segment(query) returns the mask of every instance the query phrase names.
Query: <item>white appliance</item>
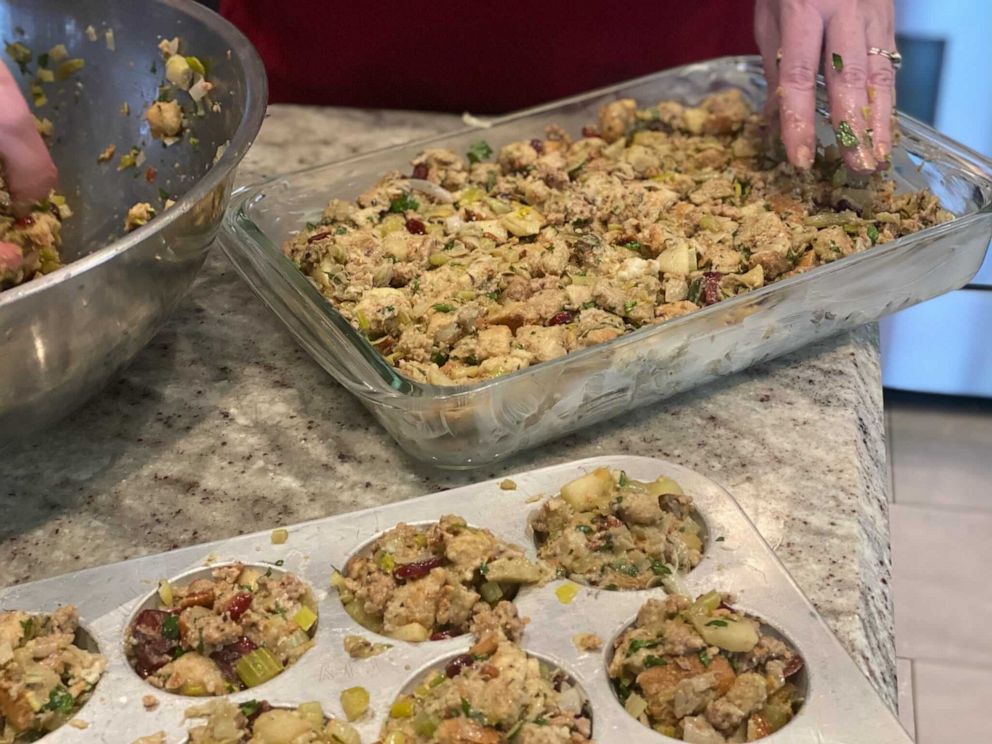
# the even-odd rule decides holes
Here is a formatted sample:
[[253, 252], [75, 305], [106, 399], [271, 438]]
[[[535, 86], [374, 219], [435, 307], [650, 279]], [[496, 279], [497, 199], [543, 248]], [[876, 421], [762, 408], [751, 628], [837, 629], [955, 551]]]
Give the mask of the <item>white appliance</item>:
[[[988, 63], [992, 33], [992, 0], [896, 0], [896, 28], [899, 47], [906, 60], [898, 82], [898, 107], [934, 125], [939, 130], [986, 155], [992, 156], [992, 74]], [[886, 387], [911, 391], [987, 397], [992, 398], [992, 257], [987, 257], [983, 268], [967, 287], [888, 317], [881, 322], [883, 382]]]

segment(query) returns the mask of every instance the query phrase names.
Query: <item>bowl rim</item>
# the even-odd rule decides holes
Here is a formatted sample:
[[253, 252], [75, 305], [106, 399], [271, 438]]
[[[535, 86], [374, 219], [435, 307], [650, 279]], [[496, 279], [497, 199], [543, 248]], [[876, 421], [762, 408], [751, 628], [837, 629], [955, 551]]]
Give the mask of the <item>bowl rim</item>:
[[153, 0], [158, 4], [170, 7], [182, 14], [198, 21], [219, 35], [242, 66], [247, 84], [244, 111], [235, 131], [221, 155], [205, 174], [167, 210], [150, 223], [76, 260], [66, 264], [47, 275], [29, 281], [0, 293], [0, 309], [23, 298], [40, 293], [110, 260], [143, 242], [150, 234], [161, 230], [187, 213], [221, 183], [241, 161], [259, 132], [266, 111], [268, 96], [268, 82], [263, 62], [254, 47], [245, 35], [231, 23], [217, 13], [193, 0]]

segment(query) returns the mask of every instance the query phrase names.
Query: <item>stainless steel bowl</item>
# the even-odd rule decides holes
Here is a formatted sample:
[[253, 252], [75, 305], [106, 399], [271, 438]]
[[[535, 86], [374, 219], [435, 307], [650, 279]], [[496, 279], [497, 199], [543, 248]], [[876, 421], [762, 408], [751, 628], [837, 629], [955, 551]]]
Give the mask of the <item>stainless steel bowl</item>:
[[[60, 170], [60, 185], [76, 215], [63, 223], [65, 268], [0, 294], [0, 446], [61, 418], [94, 394], [149, 341], [188, 289], [203, 262], [230, 196], [235, 170], [262, 125], [268, 90], [263, 65], [247, 39], [225, 20], [190, 0], [0, 0], [0, 25], [6, 41], [21, 41], [37, 54], [64, 43], [71, 57], [83, 57], [86, 66], [69, 81], [46, 85], [49, 103], [34, 112], [53, 121], [56, 133], [51, 152]], [[182, 40], [181, 50], [205, 61], [220, 110], [195, 119], [192, 127], [199, 144], [194, 147], [185, 140], [167, 148], [152, 139], [141, 113], [157, 97], [164, 74], [158, 41], [176, 36]], [[159, 207], [160, 216], [135, 232], [123, 235], [123, 218], [130, 204], [145, 200]], [[139, 169], [117, 170], [118, 156], [137, 144], [148, 159]], [[109, 144], [116, 144], [117, 154], [109, 163], [98, 164], [97, 155]], [[160, 211], [166, 194], [178, 201], [167, 212]], [[21, 78], [27, 90], [35, 65]], [[152, 183], [145, 176], [150, 165], [158, 173]], [[5, 60], [17, 76], [17, 68], [8, 56]], [[121, 112], [126, 101], [130, 114]]]

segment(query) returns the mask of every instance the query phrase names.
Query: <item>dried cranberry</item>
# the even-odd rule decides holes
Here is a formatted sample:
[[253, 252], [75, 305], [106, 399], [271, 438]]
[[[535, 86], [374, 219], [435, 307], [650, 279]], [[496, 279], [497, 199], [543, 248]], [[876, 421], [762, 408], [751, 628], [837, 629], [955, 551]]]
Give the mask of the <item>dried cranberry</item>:
[[25, 229], [30, 227], [34, 225], [35, 221], [32, 216], [28, 215], [17, 219], [14, 223], [14, 227], [18, 229]]
[[247, 637], [241, 636], [238, 640], [219, 649], [209, 656], [215, 662], [223, 677], [227, 680], [240, 686], [240, 682], [234, 666], [238, 660], [257, 648], [256, 644]]
[[412, 173], [412, 178], [424, 180], [427, 179], [428, 174], [429, 170], [427, 165], [424, 163], [420, 163], [415, 165]]
[[307, 239], [307, 243], [310, 244], [327, 237], [331, 235], [331, 233], [326, 231], [325, 232], [317, 233]]
[[421, 220], [415, 218], [411, 218], [406, 221], [405, 225], [408, 232], [412, 234], [417, 234], [422, 235], [426, 233], [426, 230], [424, 224]]
[[597, 129], [593, 127], [585, 126], [582, 129], [582, 137], [599, 137], [600, 135]]
[[252, 603], [253, 599], [253, 595], [244, 591], [235, 595], [228, 604], [226, 611], [231, 620], [238, 621], [244, 613], [248, 610]]
[[147, 182], [152, 183], [156, 180], [157, 176], [157, 171], [154, 167], [150, 166], [145, 170], [145, 179]]
[[469, 654], [461, 654], [450, 661], [445, 667], [445, 673], [447, 677], [452, 678], [459, 675], [465, 668], [472, 666], [475, 662], [475, 658]]
[[720, 300], [719, 292], [720, 284], [723, 277], [723, 272], [711, 271], [703, 273], [702, 280], [702, 297], [704, 305], [712, 305]]
[[430, 641], [437, 641], [449, 639], [455, 637], [456, 633], [453, 629], [446, 629], [445, 630], [441, 630], [434, 633], [430, 636]]
[[802, 657], [798, 655], [796, 655], [789, 660], [785, 665], [783, 669], [783, 677], [788, 678], [799, 672], [804, 667], [804, 661]]
[[171, 614], [165, 610], [146, 609], [138, 614], [132, 626], [132, 633], [141, 633], [147, 635], [161, 635], [162, 625], [165, 619]]
[[394, 578], [403, 581], [413, 580], [422, 578], [428, 575], [430, 571], [443, 565], [444, 559], [438, 555], [429, 559], [400, 565], [395, 567], [393, 574]]
[[145, 678], [172, 660], [174, 650], [180, 646], [178, 640], [167, 639], [162, 635], [163, 622], [171, 613], [162, 610], [146, 609], [139, 613], [131, 627], [130, 634], [130, 647], [136, 670], [141, 677]]
[[553, 315], [548, 321], [547, 325], [551, 326], [568, 324], [572, 322], [574, 318], [574, 314], [571, 311], [563, 310]]
[[544, 144], [542, 140], [534, 138], [530, 142], [531, 147], [539, 154], [543, 153], [544, 148]]

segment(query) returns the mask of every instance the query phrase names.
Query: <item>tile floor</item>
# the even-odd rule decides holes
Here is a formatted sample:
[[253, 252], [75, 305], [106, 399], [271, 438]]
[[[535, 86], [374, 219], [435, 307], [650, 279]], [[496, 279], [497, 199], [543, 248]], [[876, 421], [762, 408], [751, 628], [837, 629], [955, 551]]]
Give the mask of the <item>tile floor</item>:
[[892, 480], [891, 532], [893, 561], [893, 582], [901, 719], [920, 744], [952, 744], [992, 741], [988, 731], [987, 712], [992, 703], [992, 596], [989, 590], [988, 566], [992, 565], [992, 401], [885, 392], [887, 436]]

